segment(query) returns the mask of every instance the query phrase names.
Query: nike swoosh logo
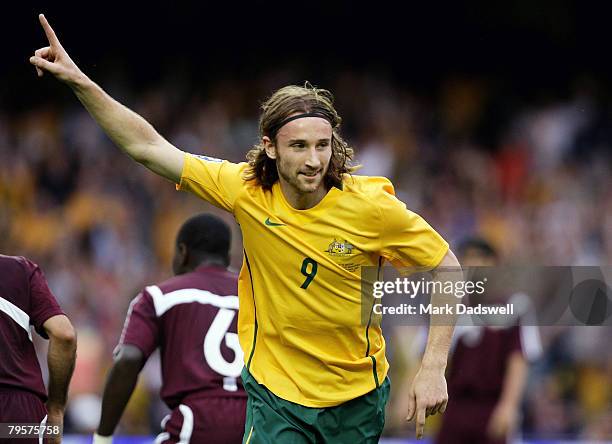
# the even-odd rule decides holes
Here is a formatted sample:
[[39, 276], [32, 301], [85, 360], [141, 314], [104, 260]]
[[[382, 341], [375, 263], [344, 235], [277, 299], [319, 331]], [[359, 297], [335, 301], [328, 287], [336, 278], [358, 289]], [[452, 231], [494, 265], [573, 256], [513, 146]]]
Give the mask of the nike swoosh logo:
[[274, 227], [279, 226], [286, 226], [286, 224], [278, 223], [277, 223], [270, 221], [269, 217], [264, 221], [265, 225]]

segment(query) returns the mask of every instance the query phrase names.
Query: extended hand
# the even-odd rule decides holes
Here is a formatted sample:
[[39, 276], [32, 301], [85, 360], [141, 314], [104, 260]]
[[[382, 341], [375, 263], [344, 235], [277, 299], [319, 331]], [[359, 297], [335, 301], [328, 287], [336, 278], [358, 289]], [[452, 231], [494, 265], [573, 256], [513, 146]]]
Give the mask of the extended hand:
[[438, 413], [443, 413], [446, 408], [448, 400], [447, 386], [444, 374], [444, 369], [428, 369], [421, 367], [417, 373], [410, 389], [409, 398], [409, 407], [407, 420], [410, 421], [416, 416], [416, 435], [417, 439], [422, 439], [426, 417]]
[[77, 66], [71, 59], [60, 43], [55, 33], [47, 21], [43, 14], [39, 14], [39, 19], [48, 40], [49, 46], [41, 48], [35, 51], [34, 56], [29, 58], [30, 63], [36, 67], [36, 71], [39, 77], [42, 77], [45, 71], [50, 73], [60, 80], [69, 84], [75, 83], [84, 75]]

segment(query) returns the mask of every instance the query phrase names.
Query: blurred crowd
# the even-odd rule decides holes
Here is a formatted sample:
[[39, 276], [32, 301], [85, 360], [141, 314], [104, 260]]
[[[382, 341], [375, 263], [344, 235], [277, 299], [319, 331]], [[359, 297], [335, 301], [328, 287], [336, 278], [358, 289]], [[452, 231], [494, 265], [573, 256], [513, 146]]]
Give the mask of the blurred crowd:
[[[572, 93], [521, 101], [505, 92], [503, 96], [487, 80], [451, 78], [429, 93], [376, 76], [346, 73], [321, 86], [332, 90], [343, 121], [342, 133], [355, 149], [359, 174], [391, 177], [399, 198], [433, 225], [452, 245], [467, 235], [483, 235], [499, 249], [506, 263], [549, 265], [589, 265], [612, 264], [612, 124], [610, 105], [599, 99], [597, 86], [587, 81], [577, 83]], [[232, 267], [241, 267], [241, 237], [231, 216], [183, 192], [129, 159], [111, 143], [75, 99], [64, 107], [41, 99], [39, 106], [17, 113], [0, 107], [0, 253], [27, 256], [41, 265], [57, 298], [77, 329], [79, 337], [78, 362], [70, 393], [67, 431], [88, 432], [97, 426], [100, 396], [129, 302], [143, 286], [168, 278], [176, 228], [190, 215], [207, 210], [223, 216], [234, 228]], [[535, 437], [612, 438], [612, 354], [610, 329], [590, 327], [543, 328], [544, 356], [532, 366], [523, 412], [522, 435]], [[289, 71], [273, 76], [236, 83], [220, 81], [191, 93], [191, 86], [176, 80], [145, 88], [131, 88], [117, 81], [100, 81], [109, 93], [148, 119], [169, 141], [184, 150], [239, 162], [258, 138], [258, 104], [277, 87], [298, 81]], [[157, 397], [159, 370], [155, 357], [147, 366], [119, 433], [155, 434], [164, 411]], [[388, 434], [406, 434], [391, 399]], [[396, 374], [415, 365], [410, 354], [394, 353]], [[389, 349], [409, 349], [404, 339], [389, 335]]]

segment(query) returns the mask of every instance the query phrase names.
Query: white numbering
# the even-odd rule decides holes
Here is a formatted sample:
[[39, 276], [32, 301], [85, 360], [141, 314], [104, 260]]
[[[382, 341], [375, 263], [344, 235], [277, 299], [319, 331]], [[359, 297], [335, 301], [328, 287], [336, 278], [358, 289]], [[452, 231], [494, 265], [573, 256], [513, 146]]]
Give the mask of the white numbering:
[[[225, 390], [233, 390], [232, 378], [237, 378], [240, 374], [244, 365], [243, 352], [239, 344], [238, 335], [228, 331], [236, 314], [236, 310], [220, 308], [206, 335], [204, 342], [204, 356], [207, 363], [211, 369], [226, 377], [224, 384]], [[225, 345], [234, 352], [234, 358], [232, 362], [228, 362], [221, 353], [221, 343], [225, 339]]]
[[[223, 388], [228, 391], [234, 391], [238, 389], [236, 380], [242, 370], [244, 361], [237, 334], [228, 331], [239, 307], [238, 296], [220, 296], [205, 290], [190, 288], [180, 289], [164, 294], [158, 286], [149, 286], [145, 288], [153, 299], [156, 315], [160, 317], [169, 310], [178, 305], [196, 302], [202, 304], [207, 304], [220, 308], [205, 337], [203, 347], [205, 360], [210, 368], [223, 376]], [[221, 353], [222, 341], [225, 341], [225, 345], [233, 351], [234, 357], [232, 362], [227, 362]], [[138, 301], [134, 299], [133, 304]]]

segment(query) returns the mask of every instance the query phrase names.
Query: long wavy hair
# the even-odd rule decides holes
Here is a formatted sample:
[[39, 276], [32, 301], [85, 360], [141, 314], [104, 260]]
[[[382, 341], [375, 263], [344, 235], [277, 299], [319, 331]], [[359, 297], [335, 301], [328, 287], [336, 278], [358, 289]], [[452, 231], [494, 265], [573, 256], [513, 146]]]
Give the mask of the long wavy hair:
[[[286, 86], [273, 93], [261, 106], [262, 111], [259, 122], [259, 135], [261, 140], [264, 136], [270, 137], [272, 143], [276, 143], [276, 136], [279, 129], [278, 124], [295, 113], [302, 113], [315, 112], [324, 115], [332, 126], [332, 134], [331, 143], [332, 153], [330, 163], [324, 181], [326, 188], [336, 187], [341, 188], [343, 174], [352, 172], [353, 149], [342, 138], [339, 133], [339, 128], [342, 120], [333, 106], [333, 96], [328, 90], [316, 88], [307, 81], [303, 87], [295, 85]], [[268, 157], [265, 151], [264, 144], [260, 141], [246, 155], [249, 166], [246, 172], [245, 179], [254, 181], [265, 189], [269, 190], [279, 178], [276, 161]]]

